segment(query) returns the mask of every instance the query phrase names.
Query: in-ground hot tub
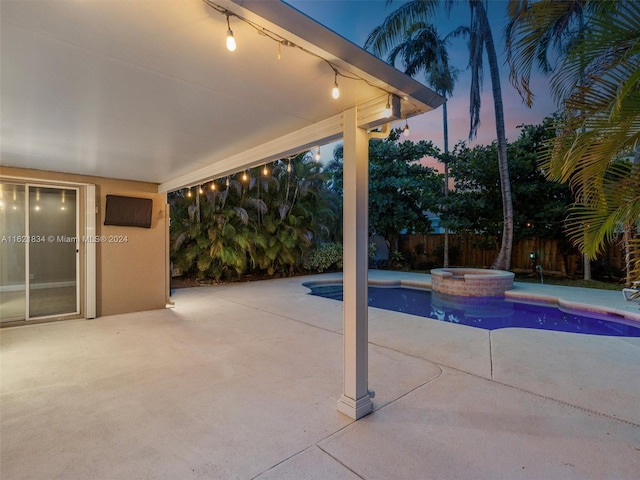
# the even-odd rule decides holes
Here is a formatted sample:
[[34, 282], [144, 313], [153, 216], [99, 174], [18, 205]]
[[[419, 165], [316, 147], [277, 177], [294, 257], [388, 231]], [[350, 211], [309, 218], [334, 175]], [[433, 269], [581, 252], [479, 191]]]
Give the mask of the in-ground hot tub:
[[431, 290], [437, 292], [452, 295], [476, 297], [494, 297], [503, 296], [505, 291], [513, 288], [514, 273], [501, 270], [478, 269], [470, 268], [443, 268], [431, 270], [432, 282]]

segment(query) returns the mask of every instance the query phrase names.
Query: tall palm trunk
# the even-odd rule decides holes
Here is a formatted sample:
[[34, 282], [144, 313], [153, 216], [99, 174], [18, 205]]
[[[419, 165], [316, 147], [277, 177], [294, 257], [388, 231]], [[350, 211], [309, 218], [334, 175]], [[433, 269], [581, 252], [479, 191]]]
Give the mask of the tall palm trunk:
[[624, 255], [625, 285], [630, 286], [632, 282], [632, 251], [630, 247], [630, 241], [632, 237], [632, 225], [628, 223], [624, 225], [623, 236], [623, 243]]
[[500, 251], [491, 268], [510, 270], [513, 238], [513, 210], [507, 153], [507, 144], [505, 130], [504, 111], [501, 90], [498, 62], [491, 30], [484, 7], [480, 2], [477, 7], [483, 18], [483, 33], [490, 70], [496, 127], [498, 154], [498, 161], [501, 185], [503, 216], [503, 233]]
[[[449, 187], [449, 180], [448, 157], [449, 150], [448, 139], [448, 122], [447, 105], [446, 101], [443, 105], [443, 125], [444, 147], [445, 158], [444, 165], [444, 187], [445, 207], [446, 209], [446, 201], [448, 197]], [[446, 226], [444, 231], [443, 260], [443, 267], [445, 268], [449, 267], [449, 230]]]

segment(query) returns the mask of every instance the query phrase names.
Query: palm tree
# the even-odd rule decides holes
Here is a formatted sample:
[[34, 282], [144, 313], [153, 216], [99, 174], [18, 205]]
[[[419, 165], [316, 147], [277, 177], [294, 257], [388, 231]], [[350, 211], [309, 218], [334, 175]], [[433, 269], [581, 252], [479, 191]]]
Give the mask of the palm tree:
[[169, 194], [171, 209], [171, 260], [184, 273], [203, 279], [231, 278], [250, 273], [273, 275], [291, 274], [301, 267], [305, 256], [313, 245], [320, 243], [333, 232], [336, 213], [321, 164], [313, 161], [311, 156], [303, 153], [292, 158], [271, 163], [265, 168], [253, 168], [240, 175], [234, 175], [205, 185], [200, 194], [197, 188]]
[[313, 245], [322, 241], [331, 231], [335, 216], [327, 192], [327, 175], [323, 173], [321, 164], [313, 160], [312, 156], [305, 152], [287, 161], [279, 161], [272, 165], [271, 175], [259, 177], [255, 184], [262, 185], [263, 198], [266, 203], [267, 211], [262, 217], [261, 230], [264, 234], [265, 244], [258, 258], [258, 266], [270, 275], [279, 274], [292, 274], [303, 262], [303, 258]]
[[171, 214], [171, 258], [173, 263], [186, 273], [193, 273], [200, 279], [214, 278], [218, 280], [223, 277], [238, 276], [245, 272], [250, 265], [255, 265], [258, 249], [262, 246], [263, 241], [255, 225], [250, 222], [250, 212], [257, 209], [262, 211], [266, 208], [258, 199], [243, 197], [242, 182], [230, 178], [224, 190], [204, 190], [200, 194], [196, 188], [195, 198], [186, 196], [181, 192], [176, 192], [170, 196]]
[[[469, 31], [469, 65], [471, 72], [470, 111], [470, 140], [476, 136], [480, 120], [481, 99], [480, 94], [483, 65], [483, 53], [487, 53], [493, 93], [496, 130], [502, 199], [503, 219], [502, 243], [498, 255], [491, 268], [510, 269], [513, 238], [513, 210], [507, 158], [507, 145], [504, 120], [504, 114], [497, 56], [484, 2], [480, 0], [468, 0], [471, 15]], [[403, 4], [386, 18], [383, 23], [372, 31], [365, 44], [365, 48], [369, 48], [374, 52], [387, 52], [403, 42], [405, 34], [412, 26], [425, 21], [434, 14], [441, 3], [436, 0], [413, 0]], [[449, 9], [453, 1], [448, 0], [444, 3]]]
[[[534, 46], [540, 44], [562, 17], [566, 18], [570, 12], [566, 3], [578, 3], [582, 20], [577, 24], [590, 32], [579, 36], [561, 52], [557, 67], [551, 77], [551, 89], [564, 113], [556, 125], [557, 135], [550, 143], [544, 165], [550, 178], [571, 184], [578, 200], [568, 220], [568, 231], [581, 250], [591, 258], [595, 257], [606, 241], [610, 241], [620, 230], [634, 230], [640, 215], [640, 167], [631, 158], [635, 156], [640, 134], [640, 4], [636, 2], [602, 2], [584, 0], [580, 2], [566, 2], [549, 10], [544, 9], [548, 2], [514, 6], [510, 11], [512, 15], [512, 32], [507, 31], [512, 69], [526, 95], [532, 66], [538, 54]], [[630, 240], [630, 250], [637, 256], [640, 252], [638, 240]]]
[[[510, 20], [505, 30], [507, 58], [510, 68], [510, 80], [527, 106], [532, 107], [534, 95], [530, 87], [530, 78], [534, 64], [543, 73], [548, 75], [555, 71], [549, 57], [550, 49], [561, 55], [566, 54], [571, 45], [580, 40], [585, 34], [584, 13], [590, 2], [582, 0], [559, 2], [532, 2], [528, 0], [513, 0], [507, 5]], [[591, 280], [590, 256], [583, 252], [583, 275], [585, 280]], [[581, 73], [580, 84], [584, 81], [584, 62], [581, 62]], [[591, 6], [596, 5], [591, 1]]]
[[[425, 22], [415, 22], [406, 30], [403, 41], [394, 47], [389, 54], [387, 61], [394, 66], [399, 54], [405, 67], [405, 73], [413, 77], [419, 73], [423, 73], [428, 83], [443, 97], [450, 98], [458, 75], [458, 70], [449, 64], [449, 58], [447, 50], [449, 38], [468, 33], [468, 27], [459, 27], [442, 39], [433, 25]], [[443, 128], [444, 154], [442, 158], [444, 165], [444, 189], [445, 205], [448, 196], [449, 172], [449, 148], [447, 102], [443, 106]], [[443, 267], [449, 267], [449, 229], [445, 226], [444, 239], [444, 252]], [[374, 50], [374, 54], [380, 56], [384, 52]]]

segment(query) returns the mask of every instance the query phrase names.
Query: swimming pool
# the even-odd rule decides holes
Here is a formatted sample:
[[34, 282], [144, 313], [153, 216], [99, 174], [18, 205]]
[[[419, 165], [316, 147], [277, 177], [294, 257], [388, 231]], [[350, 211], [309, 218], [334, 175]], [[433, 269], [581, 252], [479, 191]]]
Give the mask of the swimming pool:
[[[633, 337], [640, 337], [640, 324], [614, 315], [566, 310], [545, 304], [530, 303], [498, 297], [463, 297], [447, 295], [417, 288], [373, 286], [369, 285], [368, 292], [369, 306], [420, 316], [436, 320], [491, 330], [503, 328], [528, 328], [597, 335]], [[343, 289], [341, 284], [318, 284], [311, 282], [303, 285], [311, 290], [310, 294], [342, 301], [343, 297]]]

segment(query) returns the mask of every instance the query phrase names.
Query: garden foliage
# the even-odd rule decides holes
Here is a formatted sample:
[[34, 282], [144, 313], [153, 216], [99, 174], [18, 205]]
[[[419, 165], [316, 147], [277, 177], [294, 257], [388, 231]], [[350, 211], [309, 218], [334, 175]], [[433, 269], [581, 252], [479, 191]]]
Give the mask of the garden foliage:
[[297, 272], [302, 268], [304, 259], [315, 245], [331, 240], [337, 217], [335, 196], [327, 187], [326, 177], [321, 166], [308, 155], [302, 154], [288, 161], [283, 160], [267, 165], [267, 173], [261, 167], [247, 171], [248, 178], [244, 182], [242, 173], [215, 180], [215, 190], [211, 190], [211, 183], [202, 186], [202, 194], [197, 187], [174, 192], [168, 196], [171, 209], [171, 262], [185, 274], [202, 279], [232, 279], [244, 274], [289, 275]]
[[[400, 141], [401, 130], [397, 129], [392, 131], [387, 139], [380, 141], [371, 141], [369, 145], [369, 233], [383, 236], [392, 249], [397, 249], [397, 238], [399, 233], [429, 233], [431, 225], [426, 215], [426, 211], [436, 211], [442, 195], [443, 187], [442, 176], [436, 173], [434, 169], [424, 166], [420, 161], [427, 156], [437, 155], [438, 151], [430, 141], [413, 142], [409, 140]], [[342, 197], [343, 150], [340, 145], [334, 152], [334, 162], [327, 167], [332, 176], [332, 188]]]

